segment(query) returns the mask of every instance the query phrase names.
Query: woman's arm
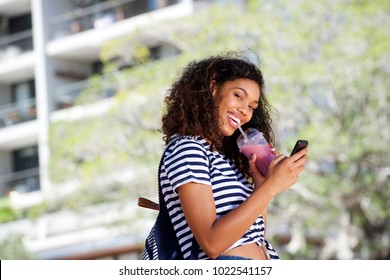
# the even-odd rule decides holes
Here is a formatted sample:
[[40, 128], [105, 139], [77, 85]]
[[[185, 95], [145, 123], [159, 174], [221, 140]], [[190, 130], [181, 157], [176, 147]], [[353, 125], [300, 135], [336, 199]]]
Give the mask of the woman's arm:
[[178, 191], [183, 211], [190, 228], [199, 244], [205, 253], [211, 258], [215, 258], [225, 251], [240, 238], [241, 238], [255, 221], [259, 215], [264, 213], [273, 197], [288, 188], [297, 181], [299, 173], [303, 171], [304, 165], [306, 161], [306, 149], [289, 158], [282, 155], [275, 159], [271, 164], [269, 176], [262, 182], [261, 187], [256, 187], [252, 195], [238, 207], [228, 213], [218, 220], [216, 214], [215, 204], [211, 187], [195, 183], [188, 183], [179, 187]]
[[215, 258], [225, 251], [235, 242], [244, 235], [260, 214], [272, 198], [272, 196], [266, 193], [265, 188], [255, 192], [245, 201], [241, 205], [219, 219], [216, 218], [216, 209], [211, 186], [207, 186], [194, 183], [189, 183], [179, 187], [178, 191], [184, 215], [198, 243], [205, 253], [211, 258]]

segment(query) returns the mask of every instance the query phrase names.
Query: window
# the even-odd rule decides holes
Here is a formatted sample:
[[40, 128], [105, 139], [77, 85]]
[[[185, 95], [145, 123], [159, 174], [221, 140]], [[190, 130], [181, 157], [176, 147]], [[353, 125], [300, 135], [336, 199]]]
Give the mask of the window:
[[33, 147], [29, 147], [13, 151], [13, 170], [14, 172], [26, 170], [38, 167], [39, 165], [38, 151], [38, 147], [36, 146], [31, 146]]
[[28, 99], [35, 98], [35, 84], [34, 80], [30, 80], [30, 81], [20, 83], [12, 85], [11, 92], [11, 101], [12, 103], [16, 103], [23, 102]]
[[36, 146], [29, 147], [13, 151], [12, 153], [13, 165], [13, 177], [8, 183], [8, 191], [13, 190], [20, 193], [29, 192], [35, 191], [40, 189], [39, 174], [38, 166], [39, 167], [38, 147]]
[[12, 85], [11, 90], [11, 101], [15, 109], [14, 115], [15, 113], [17, 118], [13, 123], [18, 123], [35, 119], [36, 117], [36, 112], [35, 89], [35, 83], [33, 79], [29, 81]]

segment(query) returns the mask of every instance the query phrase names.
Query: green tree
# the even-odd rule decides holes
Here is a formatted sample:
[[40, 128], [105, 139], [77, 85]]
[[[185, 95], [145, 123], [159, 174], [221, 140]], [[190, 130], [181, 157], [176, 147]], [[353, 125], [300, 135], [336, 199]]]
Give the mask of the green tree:
[[[389, 113], [388, 107], [390, 96], [387, 90], [390, 84], [387, 78], [389, 69], [385, 61], [389, 61], [388, 51], [390, 42], [385, 30], [390, 27], [389, 3], [364, 1], [347, 1], [339, 3], [326, 4], [326, 8], [316, 3], [306, 3], [304, 11], [300, 10], [293, 20], [301, 27], [299, 33], [303, 39], [310, 38], [302, 49], [304, 55], [300, 57], [305, 63], [287, 76], [294, 80], [292, 94], [300, 97], [293, 107], [296, 124], [294, 128], [298, 134], [308, 138], [312, 141], [311, 152], [313, 160], [305, 184], [307, 189], [316, 195], [310, 200], [304, 200], [312, 204], [311, 213], [305, 217], [306, 229], [322, 224], [325, 243], [319, 255], [322, 258], [359, 258], [388, 259], [390, 255], [389, 235], [390, 231], [390, 192], [389, 169], [390, 163], [388, 145], [390, 138], [387, 128], [389, 124]], [[306, 77], [303, 83], [298, 82], [302, 77]], [[289, 83], [283, 87], [287, 90]], [[286, 114], [282, 119], [289, 118]]]

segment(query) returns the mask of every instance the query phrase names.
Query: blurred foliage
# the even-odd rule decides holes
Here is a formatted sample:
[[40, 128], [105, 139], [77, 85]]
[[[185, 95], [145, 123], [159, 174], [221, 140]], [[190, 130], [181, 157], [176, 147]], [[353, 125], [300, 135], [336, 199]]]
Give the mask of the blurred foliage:
[[[390, 41], [386, 31], [390, 26], [389, 3], [385, 1], [339, 1], [328, 3], [318, 1], [312, 2], [307, 1], [293, 7], [286, 6], [284, 18], [288, 18], [284, 30], [278, 30], [278, 37], [287, 39], [286, 45], [294, 45], [292, 52], [284, 50], [279, 57], [277, 48], [268, 56], [276, 59], [284, 67], [278, 67], [271, 75], [271, 95], [276, 97], [273, 104], [280, 110], [280, 121], [278, 125], [282, 142], [293, 144], [294, 138], [307, 138], [310, 142], [310, 163], [298, 186], [292, 189], [297, 193], [287, 192], [277, 201], [276, 214], [281, 215], [288, 213], [290, 227], [299, 226], [296, 236], [303, 232], [307, 237], [314, 233], [323, 235], [324, 242], [316, 258], [335, 258], [340, 259], [361, 258], [386, 259], [390, 258], [390, 180], [390, 153], [388, 146], [390, 142], [388, 105], [390, 100], [388, 89], [390, 85], [388, 77], [390, 69], [388, 65]], [[305, 248], [312, 249], [307, 239], [297, 237], [296, 241], [299, 246], [293, 246], [291, 241], [287, 248], [288, 258], [294, 258]], [[291, 123], [284, 124], [284, 120], [291, 120]]]
[[50, 209], [48, 204], [46, 201], [28, 208], [26, 211], [26, 214], [27, 218], [34, 222], [35, 222], [46, 213], [50, 211]]
[[[298, 184], [274, 200], [270, 209], [268, 230], [271, 240], [284, 258], [295, 259], [390, 259], [390, 160], [389, 105], [390, 40], [388, 34], [390, 27], [390, 2], [385, 0], [369, 1], [312, 1], [292, 0], [263, 1], [247, 0], [242, 6], [216, 4], [205, 10], [201, 10], [179, 22], [166, 22], [171, 31], [160, 35], [158, 40], [176, 46], [180, 51], [179, 55], [156, 61], [147, 60], [150, 54], [140, 38], [140, 33], [146, 33], [155, 27], [150, 26], [108, 44], [102, 51], [102, 60], [106, 63], [105, 72], [108, 78], [96, 77], [90, 80], [91, 87], [80, 96], [79, 105], [85, 106], [108, 88], [116, 93], [110, 108], [103, 116], [53, 123], [51, 127], [51, 180], [57, 183], [73, 180], [79, 180], [83, 187], [70, 198], [69, 203], [75, 208], [85, 204], [131, 197], [156, 195], [157, 166], [163, 145], [159, 131], [164, 92], [182, 67], [191, 60], [231, 50], [243, 50], [250, 59], [261, 65], [266, 81], [266, 93], [274, 109], [274, 123], [279, 151], [288, 154], [297, 138], [309, 139], [310, 145], [310, 161]], [[122, 171], [130, 176], [120, 181]], [[124, 64], [133, 66], [118, 71]], [[115, 186], [110, 193], [110, 184]]]
[[3, 197], [5, 198], [0, 198], [0, 224], [3, 223], [10, 222], [19, 219], [21, 216], [21, 212], [15, 209], [11, 206], [10, 201], [8, 197]]
[[0, 244], [0, 259], [3, 260], [32, 260], [37, 258], [32, 254], [27, 251], [24, 246], [22, 240], [22, 236], [18, 234], [15, 234], [4, 239]]

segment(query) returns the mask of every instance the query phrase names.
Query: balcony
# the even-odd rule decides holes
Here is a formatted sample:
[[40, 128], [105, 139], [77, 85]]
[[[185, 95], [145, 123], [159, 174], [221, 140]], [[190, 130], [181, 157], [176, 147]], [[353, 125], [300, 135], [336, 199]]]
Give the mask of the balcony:
[[23, 53], [33, 50], [33, 45], [32, 30], [27, 30], [13, 34], [2, 36], [0, 38], [0, 62], [7, 60], [13, 59], [17, 56]]
[[68, 84], [58, 87], [54, 90], [55, 98], [55, 106], [56, 110], [64, 109], [72, 107], [76, 105], [81, 101], [83, 103], [90, 103], [94, 102], [111, 97], [115, 95], [117, 90], [113, 85], [115, 83], [109, 83], [111, 82], [104, 83], [104, 79], [108, 81], [110, 80], [103, 76], [99, 79], [106, 85], [102, 85], [99, 89], [90, 87], [90, 80], [86, 80], [80, 81], [73, 83]]
[[139, 15], [158, 9], [176, 4], [180, 1], [178, 0], [168, 0], [164, 1], [152, 0], [147, 1], [143, 0], [122, 0], [118, 1], [106, 1], [84, 8], [79, 8], [63, 15], [52, 20], [51, 27], [51, 39], [55, 39], [88, 30], [104, 28], [113, 23]]
[[[139, 28], [146, 25], [160, 22], [165, 20], [182, 17], [192, 12], [192, 2], [187, 0], [167, 0], [163, 1], [129, 0], [120, 0], [116, 1], [107, 1], [83, 8], [79, 8], [67, 13], [52, 19], [50, 23], [50, 40], [47, 45], [47, 52], [49, 56], [66, 59], [73, 59], [90, 62], [95, 61], [99, 56], [101, 46], [107, 41], [125, 36]], [[166, 3], [162, 5], [151, 5], [155, 3]]]
[[36, 103], [35, 98], [30, 98], [16, 103], [12, 103], [5, 105], [0, 106], [0, 129], [4, 127], [10, 126], [24, 122], [36, 119], [37, 114], [36, 109]]
[[35, 58], [33, 50], [33, 43], [32, 30], [26, 30], [24, 31], [4, 36], [0, 36], [0, 82], [6, 84], [10, 84], [24, 79], [28, 79], [34, 76], [34, 72]]
[[1, 196], [10, 194], [13, 192], [19, 193], [19, 194], [32, 192], [40, 189], [39, 176], [39, 167], [11, 173], [0, 175], [0, 186], [2, 191]]

